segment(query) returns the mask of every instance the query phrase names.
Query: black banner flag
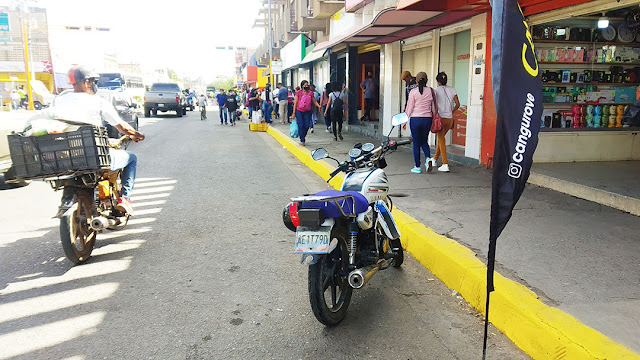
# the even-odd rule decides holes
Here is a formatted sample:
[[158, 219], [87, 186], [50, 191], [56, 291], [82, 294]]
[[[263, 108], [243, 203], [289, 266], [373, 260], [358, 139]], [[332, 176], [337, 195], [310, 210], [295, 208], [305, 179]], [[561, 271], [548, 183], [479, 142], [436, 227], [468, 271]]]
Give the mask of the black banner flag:
[[486, 350], [486, 332], [488, 324], [489, 296], [494, 289], [493, 279], [497, 239], [511, 217], [513, 210], [523, 191], [530, 172], [533, 155], [537, 145], [543, 109], [542, 98], [542, 85], [531, 34], [520, 8], [516, 0], [492, 0], [492, 36], [491, 43], [493, 88], [497, 115], [496, 135], [493, 162], [492, 195], [487, 273], [487, 293], [485, 334], [483, 356]]

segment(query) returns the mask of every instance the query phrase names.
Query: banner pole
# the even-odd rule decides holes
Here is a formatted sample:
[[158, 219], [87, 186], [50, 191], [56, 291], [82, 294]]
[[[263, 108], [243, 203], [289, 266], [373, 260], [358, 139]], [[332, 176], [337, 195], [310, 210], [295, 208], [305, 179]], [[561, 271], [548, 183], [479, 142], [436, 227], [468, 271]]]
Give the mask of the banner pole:
[[485, 315], [484, 334], [483, 343], [483, 347], [482, 360], [485, 360], [486, 356], [487, 343], [488, 337], [489, 313], [489, 311], [490, 295], [491, 291], [487, 290], [486, 306]]

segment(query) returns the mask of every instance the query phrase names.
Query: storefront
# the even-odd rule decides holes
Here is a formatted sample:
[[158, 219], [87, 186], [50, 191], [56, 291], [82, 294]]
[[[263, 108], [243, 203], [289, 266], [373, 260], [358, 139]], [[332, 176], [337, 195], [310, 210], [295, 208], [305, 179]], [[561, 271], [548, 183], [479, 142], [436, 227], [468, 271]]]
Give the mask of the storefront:
[[[473, 17], [420, 35], [405, 39], [402, 44], [401, 69], [410, 71], [414, 76], [418, 72], [423, 71], [427, 73], [429, 86], [437, 87], [435, 77], [440, 72], [446, 72], [448, 79], [447, 86], [455, 87], [461, 107], [454, 113], [454, 122], [452, 130], [445, 136], [449, 151], [457, 160], [469, 163], [479, 163], [480, 143], [480, 138], [482, 123], [482, 101], [484, 90], [484, 74], [486, 47], [486, 14], [481, 14]], [[430, 144], [435, 144], [436, 137], [432, 134], [430, 138]], [[404, 95], [401, 100], [403, 109], [405, 100]], [[406, 84], [402, 83], [403, 90]]]
[[635, 101], [636, 90], [640, 84], [640, 2], [593, 1], [588, 3], [529, 16], [527, 20], [530, 26], [543, 84], [543, 99], [545, 109], [541, 122], [542, 129], [539, 138], [539, 144], [534, 158], [535, 162], [552, 162], [640, 160], [640, 140], [637, 135], [640, 128], [623, 127], [622, 116], [626, 107]]

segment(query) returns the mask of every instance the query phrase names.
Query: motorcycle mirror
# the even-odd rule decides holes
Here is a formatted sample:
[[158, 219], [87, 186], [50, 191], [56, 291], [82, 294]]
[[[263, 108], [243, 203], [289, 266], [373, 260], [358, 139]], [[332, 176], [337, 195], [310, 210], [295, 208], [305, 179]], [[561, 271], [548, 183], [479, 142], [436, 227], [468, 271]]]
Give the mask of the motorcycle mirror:
[[400, 113], [393, 116], [391, 120], [391, 124], [395, 127], [395, 126], [399, 126], [404, 124], [408, 122], [410, 120], [409, 119], [406, 113], [402, 112], [404, 113]]
[[320, 148], [313, 150], [311, 153], [312, 158], [317, 161], [321, 159], [329, 157], [328, 156], [328, 152], [323, 148]]

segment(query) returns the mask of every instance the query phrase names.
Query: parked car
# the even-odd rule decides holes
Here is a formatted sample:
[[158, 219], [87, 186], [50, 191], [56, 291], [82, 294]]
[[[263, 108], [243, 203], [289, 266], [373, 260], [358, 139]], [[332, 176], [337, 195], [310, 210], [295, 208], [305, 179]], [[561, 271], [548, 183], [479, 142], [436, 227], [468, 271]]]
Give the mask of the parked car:
[[[135, 129], [138, 130], [138, 117], [135, 111], [136, 105], [130, 102], [122, 91], [107, 90], [105, 89], [99, 89], [96, 95], [102, 97], [113, 104], [118, 113], [122, 119]], [[113, 127], [106, 123], [104, 124], [108, 131], [109, 137], [116, 138], [120, 138], [119, 132]]]
[[158, 111], [164, 112], [169, 111], [176, 111], [176, 114], [179, 118], [186, 114], [186, 103], [184, 94], [177, 83], [153, 83], [150, 88], [149, 91], [145, 92], [144, 101], [144, 116], [150, 118], [151, 114], [156, 115]]

